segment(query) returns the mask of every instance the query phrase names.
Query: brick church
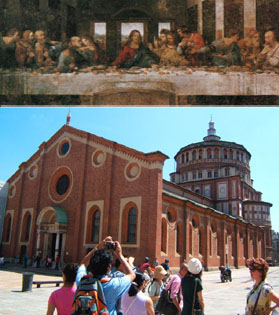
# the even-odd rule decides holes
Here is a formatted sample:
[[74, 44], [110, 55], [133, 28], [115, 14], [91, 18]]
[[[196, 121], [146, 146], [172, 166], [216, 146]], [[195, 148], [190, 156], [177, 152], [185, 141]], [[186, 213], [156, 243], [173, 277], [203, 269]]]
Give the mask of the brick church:
[[40, 145], [38, 149], [8, 180], [9, 187], [1, 249], [1, 255], [7, 258], [22, 257], [27, 253], [30, 257], [37, 254], [44, 258], [48, 256], [54, 259], [58, 253], [63, 262], [80, 262], [81, 258], [103, 238], [110, 235], [121, 243], [125, 254], [135, 256], [135, 265], [140, 265], [146, 255], [152, 260], [156, 258], [161, 262], [168, 257], [171, 267], [178, 267], [183, 260], [198, 257], [207, 269], [227, 264], [235, 267], [244, 266], [247, 258], [252, 256], [271, 259], [270, 214], [271, 203], [261, 202], [261, 193], [256, 191], [252, 186], [249, 167], [250, 153], [241, 145], [223, 141], [217, 136], [211, 120], [208, 133], [203, 142], [189, 145], [179, 150], [175, 158], [177, 165], [176, 172], [171, 174], [171, 181], [164, 180], [162, 174], [164, 163], [168, 156], [159, 151], [144, 153], [117, 143], [71, 127], [69, 115], [66, 123], [48, 140]]

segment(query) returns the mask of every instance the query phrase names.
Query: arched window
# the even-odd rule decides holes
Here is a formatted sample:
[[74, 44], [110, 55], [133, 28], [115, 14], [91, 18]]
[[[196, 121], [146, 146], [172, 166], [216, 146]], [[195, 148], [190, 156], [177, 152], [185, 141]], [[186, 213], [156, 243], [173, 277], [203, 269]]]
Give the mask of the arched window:
[[227, 149], [224, 149], [224, 159], [227, 159], [228, 157], [227, 153]]
[[89, 244], [96, 244], [100, 242], [101, 219], [101, 212], [98, 206], [96, 205], [95, 205], [89, 210], [88, 215], [87, 222], [86, 241]]
[[182, 161], [180, 162], [184, 163], [184, 152], [182, 155]]
[[189, 160], [189, 153], [187, 151], [186, 156], [186, 162], [190, 161]]
[[8, 214], [5, 219], [4, 231], [3, 236], [3, 240], [4, 242], [8, 242], [10, 241], [11, 227], [12, 219], [10, 214]]
[[192, 160], [196, 160], [196, 152], [197, 151], [193, 150], [192, 155]]
[[161, 251], [165, 252], [166, 254], [167, 250], [167, 224], [166, 219], [163, 218], [162, 221], [161, 238]]
[[128, 233], [127, 242], [130, 243], [136, 243], [136, 233], [137, 217], [137, 213], [135, 208], [133, 207], [129, 210], [128, 217]]
[[132, 244], [137, 244], [139, 241], [138, 237], [139, 231], [138, 229], [140, 228], [139, 215], [140, 215], [139, 210], [134, 202], [130, 201], [125, 206], [122, 213], [122, 218], [121, 239], [123, 243]]
[[97, 210], [94, 213], [93, 217], [92, 215], [92, 230], [91, 241], [94, 243], [99, 243], [99, 239], [100, 225], [100, 212], [101, 211]]
[[27, 219], [26, 226], [25, 241], [29, 241], [30, 236], [31, 222], [31, 215], [29, 214]]
[[220, 149], [216, 148], [214, 150], [214, 157], [215, 159], [219, 158], [219, 150]]
[[30, 237], [31, 223], [31, 216], [30, 212], [26, 212], [23, 218], [22, 225], [21, 237], [20, 237], [22, 242], [28, 242]]
[[207, 158], [210, 159], [212, 158], [211, 149], [209, 149], [211, 148], [207, 149]]
[[202, 149], [200, 149], [199, 152], [199, 160], [203, 159], [202, 158]]

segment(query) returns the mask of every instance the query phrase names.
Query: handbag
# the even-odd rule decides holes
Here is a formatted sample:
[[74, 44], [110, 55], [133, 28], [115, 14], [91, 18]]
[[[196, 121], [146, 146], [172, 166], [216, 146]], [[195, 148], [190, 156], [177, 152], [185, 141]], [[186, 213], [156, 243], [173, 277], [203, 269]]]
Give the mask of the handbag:
[[167, 291], [166, 289], [162, 290], [161, 294], [156, 307], [156, 311], [160, 312], [161, 314], [168, 315], [177, 315], [178, 311], [176, 307], [173, 303], [170, 297], [171, 287], [170, 285], [170, 287]]
[[204, 315], [203, 310], [201, 309], [194, 309], [196, 296], [197, 280], [196, 278], [195, 280], [194, 294], [193, 297], [192, 311], [192, 315]]

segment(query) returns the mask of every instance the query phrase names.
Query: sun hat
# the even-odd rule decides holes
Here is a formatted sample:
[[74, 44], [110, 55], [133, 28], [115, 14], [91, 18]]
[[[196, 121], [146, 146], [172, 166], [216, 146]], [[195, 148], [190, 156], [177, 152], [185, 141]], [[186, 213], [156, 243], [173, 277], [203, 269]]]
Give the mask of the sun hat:
[[196, 258], [192, 258], [188, 263], [188, 271], [193, 274], [195, 275], [200, 273], [202, 270], [202, 265], [200, 261]]
[[159, 265], [157, 266], [156, 266], [154, 271], [153, 278], [158, 279], [156, 278], [160, 278], [166, 275], [167, 273], [165, 269], [164, 270], [163, 266]]

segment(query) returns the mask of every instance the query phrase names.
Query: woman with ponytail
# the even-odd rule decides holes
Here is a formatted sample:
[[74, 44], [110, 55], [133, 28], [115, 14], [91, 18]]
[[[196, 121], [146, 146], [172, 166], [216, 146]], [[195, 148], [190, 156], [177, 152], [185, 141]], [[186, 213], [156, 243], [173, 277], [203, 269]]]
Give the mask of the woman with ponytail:
[[143, 287], [144, 288], [146, 280], [144, 274], [140, 273], [136, 273], [136, 277], [132, 283], [131, 284], [129, 291], [125, 293], [122, 297], [122, 304], [121, 302], [122, 307], [123, 315], [154, 315], [154, 312], [153, 303], [150, 297], [146, 295], [142, 292]]

